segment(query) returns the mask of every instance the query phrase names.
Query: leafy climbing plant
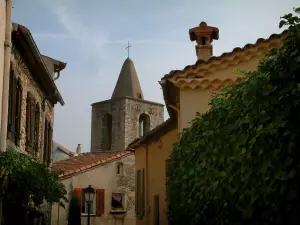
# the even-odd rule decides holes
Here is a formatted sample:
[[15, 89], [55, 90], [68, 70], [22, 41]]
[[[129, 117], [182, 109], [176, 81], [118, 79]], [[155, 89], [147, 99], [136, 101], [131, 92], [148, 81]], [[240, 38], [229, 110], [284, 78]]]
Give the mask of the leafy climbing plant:
[[56, 172], [49, 170], [45, 164], [38, 162], [30, 156], [16, 151], [8, 151], [0, 153], [0, 195], [7, 203], [21, 206], [22, 205], [27, 205], [31, 203], [35, 205], [40, 205], [45, 201], [49, 203], [63, 203], [62, 200], [67, 200], [65, 196], [66, 192], [64, 185], [59, 182], [58, 175]]
[[192, 224], [246, 224], [300, 224], [300, 94], [300, 18], [296, 15], [300, 13], [300, 8], [294, 8], [295, 14], [288, 14], [282, 17], [279, 27], [288, 26], [288, 32], [282, 47], [273, 50], [261, 60], [256, 71], [252, 72], [241, 72], [242, 78], [235, 87], [226, 87], [221, 94], [215, 95], [210, 103], [211, 108], [207, 113], [197, 116], [192, 122], [191, 127], [182, 132], [179, 142], [174, 145], [168, 170], [167, 185], [170, 223], [175, 225]]

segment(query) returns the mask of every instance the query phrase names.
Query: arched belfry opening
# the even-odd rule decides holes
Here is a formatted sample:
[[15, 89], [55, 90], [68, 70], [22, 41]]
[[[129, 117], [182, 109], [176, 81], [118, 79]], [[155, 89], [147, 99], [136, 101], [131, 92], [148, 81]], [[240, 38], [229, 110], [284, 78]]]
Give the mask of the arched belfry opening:
[[111, 150], [112, 144], [112, 115], [110, 114], [105, 114], [102, 119], [102, 150]]
[[144, 113], [140, 115], [139, 120], [139, 135], [140, 137], [143, 136], [150, 131], [150, 119], [149, 115], [148, 115]]

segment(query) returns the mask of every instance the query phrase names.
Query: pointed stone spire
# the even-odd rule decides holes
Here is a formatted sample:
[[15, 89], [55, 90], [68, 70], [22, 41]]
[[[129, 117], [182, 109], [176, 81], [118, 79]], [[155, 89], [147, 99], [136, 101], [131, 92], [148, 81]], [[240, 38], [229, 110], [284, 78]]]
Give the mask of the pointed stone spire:
[[123, 97], [131, 97], [136, 99], [140, 99], [144, 100], [143, 94], [135, 68], [133, 61], [128, 57], [123, 64], [122, 68], [113, 93], [111, 99], [115, 99]]

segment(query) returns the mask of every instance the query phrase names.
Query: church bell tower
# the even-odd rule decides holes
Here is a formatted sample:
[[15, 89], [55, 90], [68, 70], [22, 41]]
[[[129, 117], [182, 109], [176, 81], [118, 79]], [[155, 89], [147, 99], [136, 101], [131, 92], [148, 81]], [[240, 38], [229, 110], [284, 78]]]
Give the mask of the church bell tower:
[[[113, 92], [111, 99], [99, 102], [93, 103], [92, 106], [91, 142], [91, 152], [99, 152], [122, 151], [135, 139], [144, 135], [152, 129], [161, 124], [164, 120], [164, 105], [158, 103], [145, 100], [143, 94], [135, 67], [134, 62], [130, 59], [128, 53], [128, 57], [124, 62]], [[128, 52], [130, 46], [128, 44]]]

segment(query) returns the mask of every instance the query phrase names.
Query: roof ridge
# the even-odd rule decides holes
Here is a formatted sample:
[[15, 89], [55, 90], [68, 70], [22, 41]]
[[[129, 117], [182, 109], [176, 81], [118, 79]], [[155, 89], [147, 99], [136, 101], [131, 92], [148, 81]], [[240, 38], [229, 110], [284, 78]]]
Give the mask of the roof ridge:
[[170, 77], [176, 75], [174, 74], [182, 72], [190, 68], [194, 68], [199, 65], [202, 64], [209, 64], [214, 61], [217, 60], [219, 60], [224, 57], [232, 54], [236, 52], [241, 52], [249, 48], [254, 47], [261, 43], [268, 42], [273, 39], [275, 38], [279, 38], [287, 34], [288, 32], [288, 30], [284, 30], [279, 34], [274, 33], [272, 34], [267, 38], [258, 38], [255, 43], [248, 43], [246, 44], [242, 47], [237, 47], [233, 48], [233, 50], [229, 52], [224, 52], [220, 55], [218, 56], [214, 56], [210, 57], [210, 59], [206, 60], [208, 61], [200, 59], [196, 61], [196, 63], [191, 65], [185, 66], [184, 69], [180, 70], [172, 70], [167, 74], [166, 74], [160, 79], [163, 80]]
[[[84, 171], [91, 168], [110, 162], [128, 155], [132, 154], [132, 152], [125, 150], [126, 151], [111, 152], [111, 155], [109, 152], [105, 153], [101, 152], [86, 152], [74, 157], [63, 160], [58, 161], [53, 163], [52, 166], [52, 170], [60, 170], [65, 171], [58, 177], [61, 179], [69, 176], [74, 175], [79, 172]], [[102, 155], [104, 157], [92, 157], [97, 155], [100, 156]], [[70, 167], [68, 168], [63, 168], [65, 167]]]

